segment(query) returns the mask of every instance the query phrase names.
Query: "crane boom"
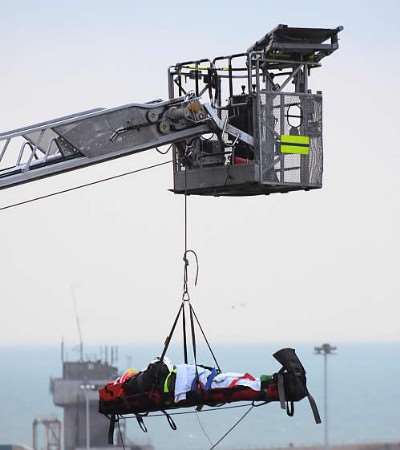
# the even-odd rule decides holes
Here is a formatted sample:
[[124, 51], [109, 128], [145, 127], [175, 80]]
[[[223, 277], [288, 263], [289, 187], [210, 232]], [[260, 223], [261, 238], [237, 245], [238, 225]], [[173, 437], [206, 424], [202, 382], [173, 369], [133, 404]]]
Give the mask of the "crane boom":
[[3, 148], [0, 152], [0, 160], [8, 159], [8, 167], [0, 172], [0, 189], [24, 183], [30, 181], [99, 163], [112, 159], [140, 152], [156, 147], [195, 137], [212, 131], [212, 119], [199, 102], [190, 96], [166, 101], [155, 101], [145, 104], [134, 103], [115, 108], [90, 110], [0, 134], [0, 144]]

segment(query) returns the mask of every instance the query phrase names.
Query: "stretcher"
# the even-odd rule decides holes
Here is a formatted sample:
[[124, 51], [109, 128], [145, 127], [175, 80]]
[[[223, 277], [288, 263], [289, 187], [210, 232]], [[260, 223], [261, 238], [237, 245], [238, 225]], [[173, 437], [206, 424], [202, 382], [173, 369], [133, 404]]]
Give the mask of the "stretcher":
[[[177, 429], [168, 411], [195, 407], [198, 411], [205, 407], [211, 407], [216, 408], [228, 404], [243, 402], [266, 404], [272, 402], [280, 402], [282, 408], [286, 409], [287, 415], [292, 416], [294, 412], [294, 403], [308, 397], [316, 423], [321, 422], [316, 405], [306, 386], [306, 374], [305, 370], [293, 349], [287, 348], [279, 351], [273, 355], [282, 365], [280, 371], [264, 379], [260, 384], [260, 390], [255, 390], [249, 387], [238, 385], [225, 388], [207, 389], [198, 382], [187, 394], [185, 399], [176, 403], [174, 395], [174, 378], [171, 376], [170, 388], [166, 388], [166, 382], [172, 372], [166, 372], [160, 373], [154, 372], [154, 364], [145, 371], [127, 379], [123, 377], [107, 384], [99, 390], [99, 412], [107, 416], [110, 420], [110, 429], [109, 436], [111, 442], [115, 423], [120, 417], [131, 415], [135, 417], [143, 431], [147, 431], [142, 418], [152, 413], [161, 413], [166, 416], [171, 427]], [[141, 374], [151, 373], [152, 369], [151, 382], [147, 381], [139, 387], [135, 386], [135, 392], [132, 392], [132, 381]]]

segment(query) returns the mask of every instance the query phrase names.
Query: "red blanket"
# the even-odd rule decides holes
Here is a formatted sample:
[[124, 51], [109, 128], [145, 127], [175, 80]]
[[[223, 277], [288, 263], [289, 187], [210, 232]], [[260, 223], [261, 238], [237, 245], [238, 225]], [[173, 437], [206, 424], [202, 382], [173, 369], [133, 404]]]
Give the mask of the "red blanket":
[[130, 394], [125, 391], [124, 384], [119, 382], [113, 382], [108, 384], [99, 390], [99, 412], [107, 415], [114, 414], [118, 415], [129, 414], [134, 414], [197, 406], [206, 405], [211, 406], [215, 406], [227, 403], [247, 401], [278, 401], [278, 395], [277, 384], [273, 382], [267, 386], [267, 388], [260, 391], [255, 391], [246, 387], [238, 386], [224, 389], [200, 390], [189, 392], [186, 400], [175, 404], [172, 395], [163, 393], [158, 390], [153, 390], [139, 394]]

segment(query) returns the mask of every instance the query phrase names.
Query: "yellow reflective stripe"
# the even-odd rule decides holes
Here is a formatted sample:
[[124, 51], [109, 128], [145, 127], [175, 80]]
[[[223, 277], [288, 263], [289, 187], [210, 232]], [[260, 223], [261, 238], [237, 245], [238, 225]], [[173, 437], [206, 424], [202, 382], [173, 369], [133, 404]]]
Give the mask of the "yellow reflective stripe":
[[281, 143], [280, 151], [284, 154], [299, 154], [308, 155], [310, 150], [309, 147], [298, 146], [294, 145], [282, 145]]
[[310, 138], [309, 136], [301, 135], [281, 135], [280, 137], [281, 143], [298, 144], [310, 145]]
[[169, 380], [172, 374], [172, 373], [176, 373], [176, 369], [175, 369], [170, 372], [169, 373], [166, 378], [164, 382], [163, 392], [165, 393], [169, 393], [169, 385], [168, 387]]
[[302, 135], [280, 135], [280, 149], [281, 153], [292, 154], [301, 154], [308, 155], [310, 150], [310, 137]]

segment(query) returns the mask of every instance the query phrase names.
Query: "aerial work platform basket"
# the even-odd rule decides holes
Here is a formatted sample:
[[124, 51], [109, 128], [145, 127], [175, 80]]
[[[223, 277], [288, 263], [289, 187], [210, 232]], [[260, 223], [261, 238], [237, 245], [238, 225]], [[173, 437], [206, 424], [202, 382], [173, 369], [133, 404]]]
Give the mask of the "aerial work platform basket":
[[[236, 156], [235, 147], [224, 152], [225, 157], [221, 158], [222, 152], [215, 151], [200, 154], [196, 162], [190, 168], [180, 163], [179, 153], [176, 154], [174, 169], [175, 192], [180, 193], [207, 195], [254, 195], [322, 188], [323, 157], [322, 138], [322, 95], [301, 93], [273, 93], [264, 91], [259, 92], [255, 98], [257, 105], [253, 125], [255, 132], [254, 147], [247, 150], [251, 157]], [[299, 122], [298, 126], [291, 125], [291, 120]]]
[[280, 25], [243, 53], [207, 60], [194, 61], [177, 64], [170, 69], [170, 97], [192, 90], [198, 95], [209, 93], [211, 104], [217, 112], [216, 120], [220, 122], [221, 135], [212, 136], [206, 140], [201, 137], [187, 151], [175, 145], [174, 174], [174, 192], [203, 195], [253, 195], [314, 189], [322, 187], [323, 157], [322, 132], [322, 92], [313, 93], [307, 86], [311, 69], [320, 66], [320, 60], [338, 48], [338, 34], [342, 28], [330, 29], [294, 28]]

